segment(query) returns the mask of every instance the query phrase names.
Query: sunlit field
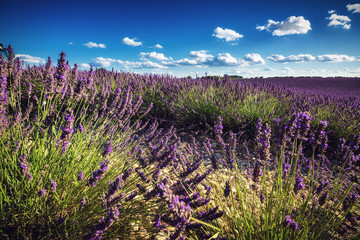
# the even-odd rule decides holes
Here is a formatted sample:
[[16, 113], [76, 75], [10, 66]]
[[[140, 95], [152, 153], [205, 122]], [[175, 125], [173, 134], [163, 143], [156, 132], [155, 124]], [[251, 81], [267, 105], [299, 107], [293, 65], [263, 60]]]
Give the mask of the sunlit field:
[[[359, 184], [360, 162], [360, 79], [337, 78], [334, 92], [310, 86], [285, 85], [294, 79], [234, 79], [226, 77], [178, 78], [166, 75], [139, 74], [102, 69], [78, 70], [77, 65], [69, 66], [64, 52], [60, 53], [57, 63], [48, 58], [46, 65], [34, 66], [24, 65], [15, 57], [10, 45], [8, 58], [0, 57], [0, 239], [285, 239], [360, 239], [360, 224]], [[354, 88], [340, 89], [351, 80]], [[328, 79], [316, 79], [324, 82]]]

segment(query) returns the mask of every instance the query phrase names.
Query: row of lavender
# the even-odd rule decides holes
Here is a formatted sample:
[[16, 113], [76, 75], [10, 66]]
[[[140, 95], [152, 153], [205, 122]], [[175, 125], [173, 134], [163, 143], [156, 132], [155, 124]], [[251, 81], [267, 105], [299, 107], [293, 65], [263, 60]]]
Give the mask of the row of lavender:
[[[0, 59], [1, 91], [0, 106], [2, 114], [0, 130], [2, 148], [1, 153], [1, 218], [4, 223], [0, 232], [4, 238], [73, 238], [96, 239], [116, 236], [148, 239], [161, 234], [171, 239], [190, 238], [197, 239], [220, 238], [280, 238], [315, 239], [330, 234], [336, 234], [335, 227], [339, 227], [343, 233], [356, 231], [358, 210], [359, 137], [353, 132], [359, 129], [358, 99], [311, 96], [295, 93], [269, 85], [258, 86], [225, 79], [180, 79], [167, 76], [142, 75], [102, 70], [78, 71], [76, 66], [71, 70], [62, 52], [56, 68], [52, 66], [50, 58], [46, 66], [23, 67], [11, 52], [7, 61]], [[179, 152], [182, 143], [179, 135], [186, 133], [198, 135]], [[210, 180], [226, 168], [231, 172], [223, 182], [215, 183]], [[245, 176], [252, 185], [246, 190], [240, 176]], [[243, 169], [237, 164], [239, 160], [247, 163], [248, 169]], [[267, 205], [266, 218], [257, 212]], [[204, 167], [207, 158], [211, 160], [211, 167]], [[255, 230], [264, 217], [268, 221]], [[169, 130], [158, 129], [158, 122]], [[280, 202], [284, 202], [284, 207], [276, 209]], [[183, 130], [175, 133], [174, 125]], [[253, 196], [249, 202], [248, 189]], [[273, 185], [273, 191], [265, 190]], [[233, 211], [219, 211], [233, 208]]]

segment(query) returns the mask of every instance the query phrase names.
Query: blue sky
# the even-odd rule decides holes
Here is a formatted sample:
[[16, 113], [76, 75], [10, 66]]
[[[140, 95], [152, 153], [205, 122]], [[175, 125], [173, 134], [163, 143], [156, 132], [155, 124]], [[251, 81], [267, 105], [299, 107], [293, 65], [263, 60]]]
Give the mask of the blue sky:
[[96, 67], [142, 73], [170, 74], [177, 76], [194, 76], [231, 74], [249, 77], [266, 76], [360, 76], [360, 1], [307, 1], [275, 1], [255, 0], [250, 2], [238, 1], [190, 1], [186, 0], [148, 1], [91, 1], [16, 0], [18, 1], [3, 1], [0, 10], [0, 21], [2, 25], [0, 40], [5, 46], [12, 44], [16, 55], [26, 63], [33, 64], [44, 64], [49, 56], [55, 65], [61, 51], [65, 51], [71, 66], [76, 62], [81, 69], [88, 69], [90, 64]]

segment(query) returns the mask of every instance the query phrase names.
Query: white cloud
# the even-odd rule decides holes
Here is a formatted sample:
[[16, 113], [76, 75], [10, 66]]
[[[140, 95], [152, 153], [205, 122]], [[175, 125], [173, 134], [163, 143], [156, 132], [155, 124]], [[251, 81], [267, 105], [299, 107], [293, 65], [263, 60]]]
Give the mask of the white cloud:
[[331, 14], [335, 13], [335, 10], [329, 10], [328, 13]]
[[31, 55], [20, 54], [16, 54], [15, 57], [17, 57], [21, 60], [19, 61], [24, 61], [25, 63], [36, 64], [40, 64], [45, 63], [45, 60], [43, 58], [30, 56]]
[[356, 4], [350, 4], [346, 6], [349, 12], [350, 11], [354, 11], [351, 13], [360, 13], [360, 4], [358, 3]]
[[268, 24], [265, 26], [257, 26], [256, 29], [261, 30], [259, 31], [266, 30], [272, 33], [273, 36], [280, 36], [296, 34], [306, 34], [310, 29], [311, 31], [310, 21], [306, 20], [303, 16], [296, 17], [294, 16], [290, 16], [292, 17], [288, 17], [285, 21], [277, 22], [279, 21], [274, 21], [270, 19], [268, 20]]
[[230, 53], [219, 53], [214, 62], [215, 65], [226, 66], [232, 66], [239, 65], [240, 62], [237, 59], [230, 55]]
[[93, 65], [97, 67], [109, 67], [113, 64], [118, 64], [128, 69], [150, 68], [155, 68], [163, 69], [168, 67], [161, 64], [152, 62], [148, 60], [144, 62], [137, 62], [125, 61], [118, 59], [106, 58], [100, 57], [96, 57], [91, 63], [91, 65]]
[[176, 65], [186, 65], [184, 66], [198, 65], [198, 62], [196, 60], [192, 59], [184, 58], [185, 59], [176, 60], [178, 61], [174, 61], [172, 62]]
[[131, 46], [139, 46], [143, 45], [142, 42], [136, 42], [135, 40], [136, 38], [131, 39], [127, 37], [126, 37], [121, 41], [125, 44]]
[[113, 62], [115, 62], [115, 60], [110, 58], [108, 58], [98, 57], [92, 60], [94, 61], [90, 64], [95, 66], [98, 67], [110, 67]]
[[197, 61], [201, 63], [204, 63], [212, 61], [214, 58], [214, 56], [207, 53], [209, 51], [205, 50], [201, 50], [197, 51], [190, 51], [190, 52], [188, 56], [195, 59]]
[[323, 55], [317, 56], [316, 60], [322, 62], [342, 62], [346, 61], [349, 62], [356, 61], [356, 58], [352, 56], [345, 55], [333, 54], [326, 54], [328, 55]]
[[162, 61], [167, 60], [169, 60], [169, 58], [165, 57], [163, 53], [158, 53], [154, 51], [152, 52], [146, 52], [148, 53], [142, 52], [140, 54], [140, 59], [143, 60], [147, 60], [151, 58], [154, 59]]
[[144, 62], [140, 63], [140, 64], [139, 68], [151, 68], [162, 69], [167, 68], [167, 67], [160, 64], [149, 61]]
[[291, 62], [296, 63], [303, 63], [316, 60], [316, 57], [313, 56], [309, 54], [289, 55], [291, 56], [285, 57], [284, 56], [275, 54], [267, 58], [268, 60], [279, 63], [287, 63]]
[[83, 45], [89, 48], [106, 48], [106, 45], [104, 44], [98, 43], [100, 44], [92, 42], [89, 42], [84, 44]]
[[351, 24], [348, 23], [352, 20], [348, 17], [343, 15], [338, 15], [334, 13], [330, 15], [332, 16], [326, 18], [326, 19], [330, 20], [328, 26], [340, 26], [345, 29], [350, 29], [351, 25]]
[[153, 47], [160, 49], [164, 48], [159, 44], [157, 44]]
[[73, 45], [73, 42], [70, 42], [67, 44], [72, 45]]
[[291, 56], [285, 57], [282, 55], [275, 54], [268, 57], [267, 58], [267, 59], [273, 62], [280, 63], [304, 63], [313, 61], [326, 62], [337, 62], [352, 61], [356, 61], [356, 58], [352, 56], [335, 54], [329, 54], [316, 56], [316, 57], [309, 54], [289, 55]]
[[79, 65], [82, 67], [85, 68], [90, 68], [90, 65], [86, 63], [83, 63]]
[[214, 30], [214, 34], [211, 35], [213, 36], [220, 39], [225, 39], [226, 42], [238, 40], [238, 39], [243, 37], [244, 36], [240, 34], [233, 30], [229, 29], [224, 29], [220, 27], [218, 27]]
[[265, 64], [265, 60], [260, 56], [262, 55], [255, 53], [248, 53], [250, 54], [246, 54], [244, 58], [245, 61], [251, 64]]

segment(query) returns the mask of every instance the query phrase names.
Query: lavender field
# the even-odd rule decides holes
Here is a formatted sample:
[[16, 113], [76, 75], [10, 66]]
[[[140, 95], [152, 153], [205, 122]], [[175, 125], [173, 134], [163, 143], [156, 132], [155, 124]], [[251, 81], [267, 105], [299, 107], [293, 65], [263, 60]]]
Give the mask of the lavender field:
[[360, 83], [358, 78], [328, 78], [324, 79], [280, 78], [276, 79], [180, 78], [165, 75], [139, 74], [102, 69], [78, 70], [77, 65], [70, 66], [63, 51], [55, 63], [49, 57], [46, 65], [34, 66], [22, 65], [9, 46], [9, 56], [5, 59], [0, 53], [0, 239], [360, 239], [360, 176]]
[[260, 84], [269, 84], [269, 83], [285, 87], [289, 90], [294, 90], [298, 92], [302, 92], [310, 94], [314, 94], [329, 95], [341, 97], [360, 97], [360, 78], [354, 78], [346, 77], [348, 78], [340, 77], [327, 78], [311, 77], [295, 77], [291, 78], [287, 77], [282, 77], [280, 78], [252, 79], [242, 79], [239, 81], [246, 82], [244, 81], [252, 82], [256, 82]]

